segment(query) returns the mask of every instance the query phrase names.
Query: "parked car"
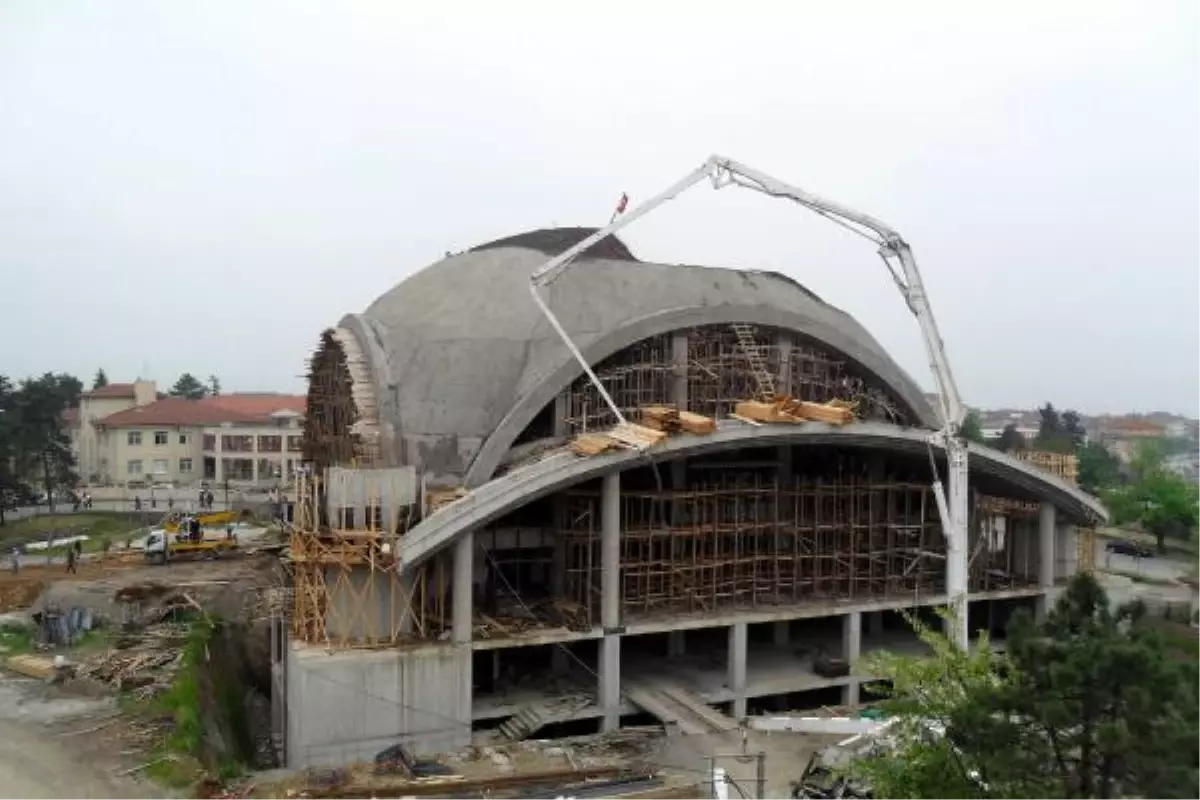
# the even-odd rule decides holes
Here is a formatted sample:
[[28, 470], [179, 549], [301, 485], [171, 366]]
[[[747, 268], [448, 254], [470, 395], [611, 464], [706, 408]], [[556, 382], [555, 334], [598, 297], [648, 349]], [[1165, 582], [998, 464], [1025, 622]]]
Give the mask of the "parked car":
[[1107, 552], [1120, 554], [1140, 558], [1149, 558], [1155, 555], [1154, 550], [1147, 545], [1126, 540], [1111, 540], [1106, 543], [1105, 548]]

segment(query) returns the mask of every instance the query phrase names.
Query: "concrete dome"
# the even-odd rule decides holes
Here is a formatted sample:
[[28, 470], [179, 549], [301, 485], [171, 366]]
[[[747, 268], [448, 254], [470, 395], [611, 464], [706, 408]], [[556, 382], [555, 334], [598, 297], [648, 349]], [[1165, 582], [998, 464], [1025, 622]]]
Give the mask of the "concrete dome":
[[[402, 281], [360, 313], [343, 317], [337, 335], [365, 366], [355, 396], [372, 395], [365, 407], [385, 464], [415, 464], [434, 476], [456, 476], [475, 486], [489, 479], [514, 440], [540, 410], [581, 373], [579, 368], [528, 295], [528, 275], [545, 261], [593, 232], [591, 228], [541, 230], [504, 239], [450, 256]], [[574, 341], [592, 364], [644, 338], [692, 326], [743, 322], [785, 329], [837, 353], [875, 377], [924, 425], [934, 427], [937, 420], [918, 386], [859, 323], [792, 280], [777, 273], [639, 262], [619, 240], [611, 237], [588, 250], [543, 294]]]

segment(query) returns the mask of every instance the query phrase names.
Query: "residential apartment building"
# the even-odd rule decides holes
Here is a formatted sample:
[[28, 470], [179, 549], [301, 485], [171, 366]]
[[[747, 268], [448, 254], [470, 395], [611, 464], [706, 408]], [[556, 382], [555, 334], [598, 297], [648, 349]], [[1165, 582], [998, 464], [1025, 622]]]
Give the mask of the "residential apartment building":
[[[95, 468], [84, 473], [89, 483], [135, 487], [155, 483], [171, 483], [182, 486], [204, 483], [273, 487], [294, 471], [299, 459], [301, 429], [305, 398], [278, 394], [231, 394], [194, 400], [172, 397], [128, 406], [91, 421], [94, 432]], [[85, 442], [80, 421], [72, 429], [72, 441]], [[76, 449], [82, 461], [84, 450]]]

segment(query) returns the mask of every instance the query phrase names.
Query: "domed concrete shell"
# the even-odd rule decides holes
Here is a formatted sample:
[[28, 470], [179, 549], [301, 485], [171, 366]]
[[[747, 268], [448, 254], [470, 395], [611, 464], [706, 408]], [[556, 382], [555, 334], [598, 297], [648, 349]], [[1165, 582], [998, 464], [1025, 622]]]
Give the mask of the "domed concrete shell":
[[[386, 464], [413, 464], [434, 478], [458, 478], [471, 487], [488, 481], [515, 439], [541, 409], [582, 372], [529, 296], [528, 275], [552, 256], [591, 233], [591, 229], [560, 229], [519, 235], [450, 256], [402, 281], [360, 314], [344, 317], [339, 326], [353, 333], [370, 368], [379, 418], [380, 452]], [[916, 384], [857, 321], [785, 276], [775, 273], [635, 261], [621, 242], [609, 238], [580, 257], [542, 294], [578, 347], [592, 364], [642, 339], [691, 326], [744, 322], [786, 329], [838, 353], [876, 377], [926, 427], [936, 427], [936, 416]]]

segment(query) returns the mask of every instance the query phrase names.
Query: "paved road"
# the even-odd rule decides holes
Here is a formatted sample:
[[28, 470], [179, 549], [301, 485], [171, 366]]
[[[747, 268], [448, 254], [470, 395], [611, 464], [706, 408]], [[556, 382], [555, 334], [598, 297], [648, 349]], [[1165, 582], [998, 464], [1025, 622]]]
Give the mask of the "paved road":
[[1107, 552], [1105, 546], [1109, 540], [1102, 537], [1096, 537], [1096, 568], [1141, 574], [1155, 579], [1172, 580], [1187, 575], [1192, 565], [1185, 561], [1159, 556], [1148, 558], [1135, 558], [1131, 556]]

